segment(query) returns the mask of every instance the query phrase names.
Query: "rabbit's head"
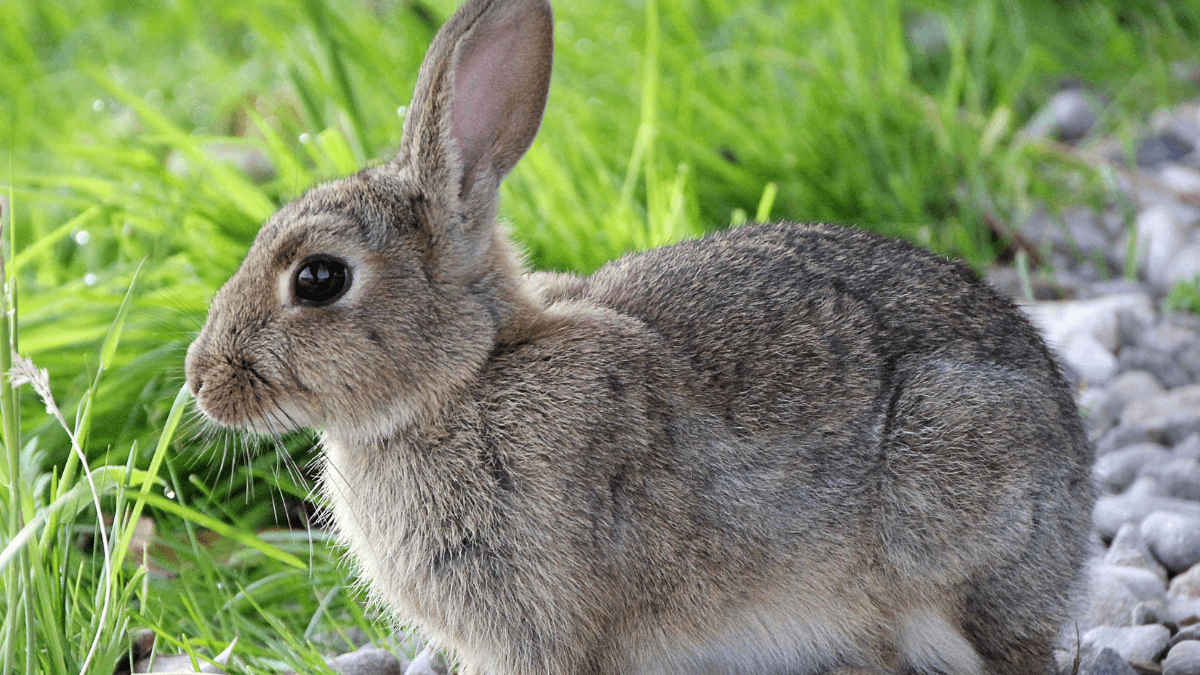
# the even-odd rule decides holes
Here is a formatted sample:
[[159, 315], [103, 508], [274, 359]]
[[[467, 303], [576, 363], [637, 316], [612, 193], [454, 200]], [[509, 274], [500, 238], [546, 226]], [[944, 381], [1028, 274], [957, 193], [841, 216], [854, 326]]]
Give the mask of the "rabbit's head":
[[471, 0], [438, 35], [422, 66], [397, 156], [392, 162], [316, 188], [284, 207], [262, 228], [241, 267], [213, 299], [206, 325], [187, 353], [186, 380], [203, 413], [218, 423], [272, 434], [303, 427], [324, 427], [341, 434], [385, 434], [436, 408], [440, 400], [473, 375], [495, 344], [532, 306], [520, 282], [521, 264], [494, 218], [499, 184], [531, 144], [540, 122], [550, 79], [553, 16], [545, 0]]

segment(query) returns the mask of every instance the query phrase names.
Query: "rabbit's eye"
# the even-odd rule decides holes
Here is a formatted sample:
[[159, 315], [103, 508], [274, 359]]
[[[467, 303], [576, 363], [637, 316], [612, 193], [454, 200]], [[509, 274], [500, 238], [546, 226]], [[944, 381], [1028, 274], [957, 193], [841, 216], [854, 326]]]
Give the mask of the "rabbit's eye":
[[299, 268], [293, 282], [294, 296], [299, 304], [319, 306], [329, 304], [340, 298], [349, 287], [351, 280], [350, 270], [341, 262], [335, 259], [324, 257], [318, 257], [305, 261]]

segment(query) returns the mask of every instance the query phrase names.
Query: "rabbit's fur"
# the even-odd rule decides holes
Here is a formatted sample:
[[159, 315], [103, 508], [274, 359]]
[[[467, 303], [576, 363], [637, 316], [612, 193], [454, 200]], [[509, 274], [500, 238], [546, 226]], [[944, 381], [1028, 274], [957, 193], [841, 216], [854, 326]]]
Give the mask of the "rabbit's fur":
[[[819, 225], [750, 225], [615, 261], [589, 277], [525, 272], [495, 217], [498, 185], [533, 140], [544, 106], [551, 65], [551, 12], [544, 0], [470, 0], [444, 27], [428, 51], [395, 161], [314, 189], [266, 223], [241, 268], [214, 299], [207, 324], [187, 355], [187, 378], [203, 412], [217, 422], [271, 434], [308, 426], [323, 428], [323, 487], [336, 526], [377, 598], [436, 643], [453, 648], [467, 673], [585, 675], [605, 673], [871, 673], [1026, 674], [1051, 672], [1051, 645], [1071, 605], [1089, 528], [1091, 455], [1071, 395], [1041, 339], [1013, 305], [979, 282], [969, 270], [908, 245], [851, 229]], [[333, 303], [314, 307], [296, 300], [297, 270], [315, 255], [332, 257], [349, 269], [349, 290]]]

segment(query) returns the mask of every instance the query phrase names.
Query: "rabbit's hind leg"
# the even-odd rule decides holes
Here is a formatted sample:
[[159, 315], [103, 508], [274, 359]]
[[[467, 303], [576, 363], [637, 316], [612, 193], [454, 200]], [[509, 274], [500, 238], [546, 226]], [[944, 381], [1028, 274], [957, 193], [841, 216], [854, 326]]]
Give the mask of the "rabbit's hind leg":
[[981, 675], [985, 672], [984, 661], [961, 631], [947, 619], [944, 613], [935, 607], [930, 607], [922, 611], [910, 613], [901, 620], [897, 637], [897, 645], [901, 662], [909, 666], [907, 672], [926, 674], [967, 675]]
[[984, 672], [990, 675], [1048, 675], [1057, 672], [1057, 665], [1053, 656], [1052, 647], [1058, 634], [1057, 628], [1037, 625], [1035, 621], [1014, 630], [1011, 624], [1004, 624], [992, 617], [977, 615], [967, 621], [965, 627], [985, 663]]
[[1029, 539], [1026, 547], [1016, 559], [995, 564], [991, 574], [972, 580], [964, 594], [962, 620], [963, 632], [984, 660], [987, 675], [1043, 675], [1058, 671], [1052, 651], [1063, 622], [1079, 599], [1073, 592], [1079, 582], [1071, 577], [1078, 563], [1072, 558], [1070, 549], [1057, 543], [1073, 534], [1067, 530], [1074, 524], [1062, 518], [1056, 523], [1052, 509], [1043, 506], [1034, 510], [1033, 520], [1049, 530]]

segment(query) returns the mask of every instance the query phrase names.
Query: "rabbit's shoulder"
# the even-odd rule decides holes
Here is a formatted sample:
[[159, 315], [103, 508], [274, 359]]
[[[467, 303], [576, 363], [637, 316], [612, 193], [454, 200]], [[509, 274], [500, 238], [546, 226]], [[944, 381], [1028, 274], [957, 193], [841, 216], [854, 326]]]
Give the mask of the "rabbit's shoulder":
[[556, 410], [566, 414], [593, 417], [615, 404], [623, 408], [640, 405], [651, 391], [668, 396], [681, 374], [659, 335], [640, 319], [584, 299], [575, 299], [579, 288], [568, 288], [548, 301], [545, 307], [511, 339], [495, 345], [477, 381], [477, 390], [473, 397], [490, 405], [520, 406], [532, 410]]

